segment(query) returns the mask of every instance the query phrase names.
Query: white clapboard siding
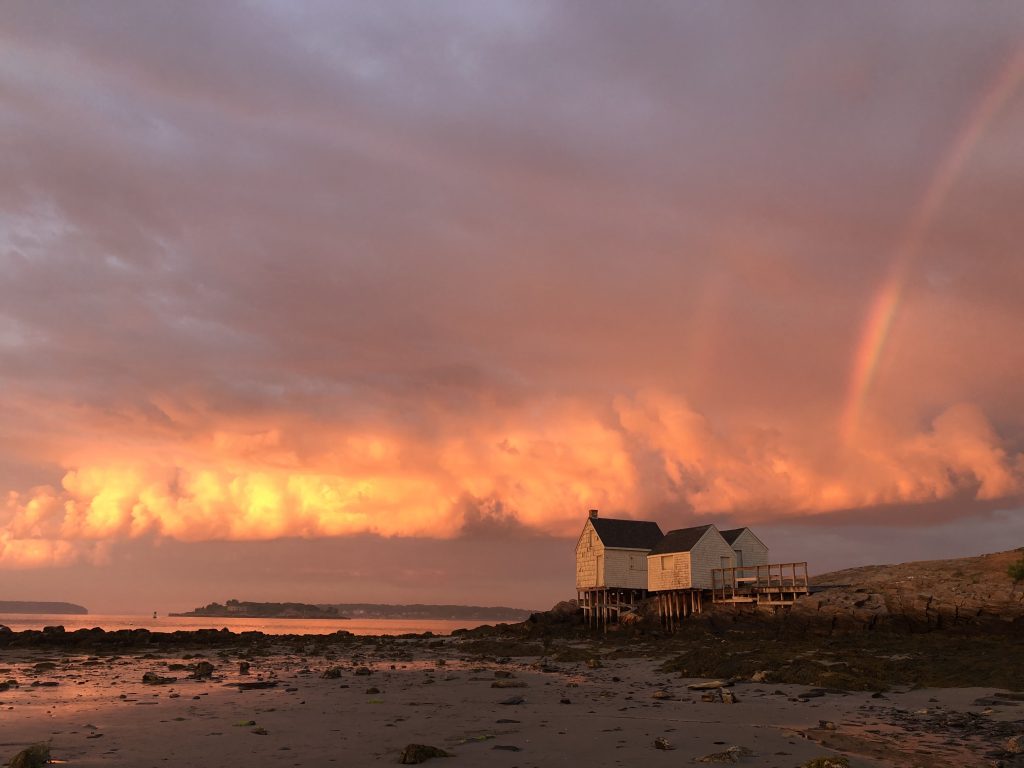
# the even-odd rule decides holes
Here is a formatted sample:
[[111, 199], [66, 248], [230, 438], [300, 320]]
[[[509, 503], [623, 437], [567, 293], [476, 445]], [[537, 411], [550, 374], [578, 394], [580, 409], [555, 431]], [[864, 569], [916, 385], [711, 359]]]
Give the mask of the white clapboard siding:
[[679, 552], [667, 554], [648, 556], [648, 575], [649, 589], [653, 591], [690, 588], [690, 552]]

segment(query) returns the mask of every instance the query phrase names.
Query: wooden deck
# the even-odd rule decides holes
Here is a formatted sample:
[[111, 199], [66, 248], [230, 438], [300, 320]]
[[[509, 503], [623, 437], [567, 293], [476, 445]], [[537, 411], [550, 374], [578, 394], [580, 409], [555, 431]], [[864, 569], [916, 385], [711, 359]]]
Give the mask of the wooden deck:
[[810, 593], [807, 562], [799, 562], [712, 569], [712, 599], [714, 603], [753, 604], [765, 606], [790, 605], [799, 597]]

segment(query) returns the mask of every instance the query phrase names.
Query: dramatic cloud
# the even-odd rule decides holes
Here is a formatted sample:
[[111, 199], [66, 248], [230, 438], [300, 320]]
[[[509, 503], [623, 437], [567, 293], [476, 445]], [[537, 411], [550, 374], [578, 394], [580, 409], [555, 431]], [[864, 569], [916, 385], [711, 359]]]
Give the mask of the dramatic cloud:
[[90, 552], [95, 541], [160, 536], [185, 541], [332, 537], [359, 534], [445, 538], [476, 532], [568, 536], [579, 526], [580, 511], [589, 507], [662, 517], [669, 526], [690, 519], [764, 521], [792, 515], [816, 515], [858, 507], [931, 502], [957, 495], [982, 500], [1019, 498], [1024, 492], [1024, 455], [1008, 453], [981, 412], [971, 405], [953, 406], [938, 416], [928, 431], [847, 451], [841, 461], [817, 462], [806, 440], [794, 443], [776, 431], [752, 428], [725, 436], [682, 401], [662, 393], [644, 392], [632, 398], [618, 397], [598, 419], [597, 408], [564, 402], [533, 403], [482, 424], [461, 422], [454, 413], [438, 419], [429, 438], [407, 434], [341, 431], [329, 424], [280, 426], [262, 431], [195, 431], [149, 444], [138, 442], [102, 457], [90, 438], [71, 453], [75, 467], [64, 475], [59, 488], [45, 486], [10, 495], [0, 564], [10, 567], [42, 566]]
[[992, 3], [983, 15], [956, 2], [862, 3], [840, 9], [550, 3], [303, 4], [274, 3], [156, 6], [103, 2], [55, 7], [9, 2], [0, 20], [0, 489], [0, 568], [17, 570], [73, 562], [111, 567], [118, 546], [368, 536], [376, 548], [397, 537], [448, 540], [502, 538], [522, 553], [541, 537], [571, 536], [589, 506], [681, 526], [693, 520], [741, 520], [793, 527], [889, 508], [921, 528], [936, 524], [936, 504], [957, 501], [956, 519], [1019, 507], [1024, 496], [1024, 320], [1021, 200], [1024, 196], [1024, 13], [1017, 3]]

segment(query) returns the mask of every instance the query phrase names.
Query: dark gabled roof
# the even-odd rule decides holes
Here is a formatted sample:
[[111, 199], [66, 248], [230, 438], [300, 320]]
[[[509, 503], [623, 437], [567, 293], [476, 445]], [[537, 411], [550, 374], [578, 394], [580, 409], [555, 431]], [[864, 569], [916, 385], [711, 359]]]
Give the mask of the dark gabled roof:
[[652, 555], [682, 552], [689, 552], [713, 525], [704, 525], [671, 531], [648, 553]]
[[663, 537], [661, 529], [656, 522], [600, 518], [591, 518], [590, 521], [605, 547], [620, 548], [643, 549], [648, 550], [655, 546]]
[[731, 546], [744, 530], [748, 530], [744, 527], [726, 530], [720, 532], [723, 538], [728, 542]]
[[720, 532], [723, 537], [731, 547], [735, 543], [736, 539], [745, 531], [749, 532], [752, 537], [767, 550], [767, 546], [747, 527], [741, 527], [743, 528], [732, 529]]

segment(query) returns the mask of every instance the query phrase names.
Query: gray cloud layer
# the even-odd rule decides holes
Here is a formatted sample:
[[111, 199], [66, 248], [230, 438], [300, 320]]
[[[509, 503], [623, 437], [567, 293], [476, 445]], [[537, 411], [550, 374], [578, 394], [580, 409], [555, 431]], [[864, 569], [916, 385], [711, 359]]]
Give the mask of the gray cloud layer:
[[[1024, 13], [1018, 3], [858, 3], [841, 7], [649, 3], [303, 3], [162, 5], [6, 3], [0, 26], [0, 420], [0, 490], [11, 490], [5, 541], [71, 541], [66, 501], [87, 506], [132, 458], [165, 507], [125, 495], [123, 530], [170, 531], [185, 484], [216, 460], [235, 479], [272, 471], [391, 479], [409, 486], [372, 510], [378, 521], [415, 495], [436, 494], [417, 533], [447, 535], [481, 524], [465, 500], [559, 534], [590, 492], [615, 509], [671, 515], [813, 512], [949, 498], [974, 488], [963, 512], [1020, 496], [1024, 437], [1019, 372], [1024, 369], [1020, 200], [1024, 198], [1024, 97], [1018, 89], [986, 126], [925, 238], [867, 400], [863, 444], [851, 457], [837, 446], [836, 432], [862, 327], [907, 221], [983, 95], [1024, 41]], [[21, 560], [60, 561], [69, 551], [44, 547]], [[305, 519], [273, 531], [326, 535]], [[516, 487], [514, 477], [528, 470], [540, 489]], [[395, 447], [338, 448], [348, 438]], [[89, 494], [80, 490], [88, 473], [104, 477]], [[530, 463], [502, 465], [516, 451]], [[26, 507], [47, 498], [45, 514]]]

